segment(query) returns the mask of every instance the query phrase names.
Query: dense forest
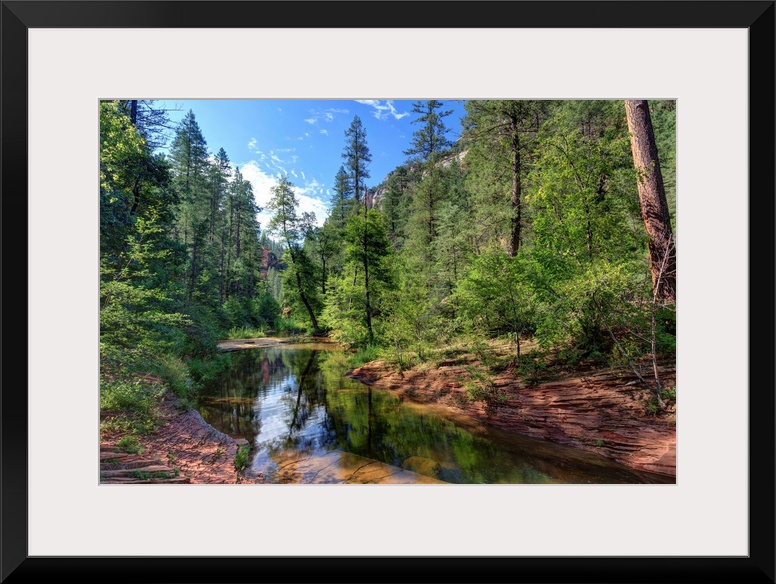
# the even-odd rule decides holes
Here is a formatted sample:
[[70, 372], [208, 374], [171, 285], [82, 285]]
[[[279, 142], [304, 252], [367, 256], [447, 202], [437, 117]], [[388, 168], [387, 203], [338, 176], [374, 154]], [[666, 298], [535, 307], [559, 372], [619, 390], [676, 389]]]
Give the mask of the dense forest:
[[[310, 213], [300, 213], [293, 182], [282, 177], [272, 189], [270, 223], [259, 226], [253, 188], [223, 150], [209, 147], [192, 110], [175, 127], [151, 100], [100, 103], [100, 309], [101, 395], [104, 408], [120, 409], [122, 404], [143, 402], [134, 379], [139, 372], [157, 375], [179, 396], [191, 395], [217, 365], [217, 339], [259, 336], [269, 331], [328, 336], [346, 346], [360, 363], [381, 357], [401, 370], [425, 362], [444, 347], [499, 339], [511, 346], [508, 359], [500, 364], [530, 377], [552, 360], [570, 365], [622, 365], [653, 389], [658, 410], [665, 403], [657, 363], [675, 358], [675, 101], [552, 101], [468, 100], [458, 141], [448, 141], [449, 111], [437, 100], [415, 101], [412, 110], [414, 132], [401, 164], [387, 177], [371, 177], [368, 128], [356, 115], [342, 139], [342, 165], [331, 172], [333, 192], [328, 218], [320, 225]], [[138, 431], [140, 416], [120, 422]]]

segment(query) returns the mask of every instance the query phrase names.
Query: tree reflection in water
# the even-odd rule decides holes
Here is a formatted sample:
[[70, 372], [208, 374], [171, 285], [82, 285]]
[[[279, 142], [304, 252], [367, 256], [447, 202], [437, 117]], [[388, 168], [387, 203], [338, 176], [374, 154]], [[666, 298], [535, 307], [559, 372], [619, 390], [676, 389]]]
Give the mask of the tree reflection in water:
[[407, 404], [390, 392], [375, 390], [345, 376], [347, 368], [337, 347], [318, 344], [271, 347], [232, 353], [232, 364], [222, 377], [208, 387], [197, 404], [205, 420], [228, 435], [247, 438], [254, 448], [253, 469], [275, 482], [309, 482], [332, 483], [352, 482], [413, 483], [436, 482], [467, 483], [624, 483], [663, 482], [662, 476], [637, 472], [587, 452], [485, 428], [475, 435], [420, 406]]

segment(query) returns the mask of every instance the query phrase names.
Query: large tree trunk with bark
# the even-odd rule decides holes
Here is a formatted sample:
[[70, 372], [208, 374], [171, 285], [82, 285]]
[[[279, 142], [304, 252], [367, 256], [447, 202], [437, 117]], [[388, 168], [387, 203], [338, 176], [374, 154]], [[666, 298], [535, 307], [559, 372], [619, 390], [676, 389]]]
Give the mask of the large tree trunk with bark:
[[675, 247], [670, 218], [658, 156], [657, 148], [647, 100], [625, 100], [626, 115], [630, 134], [634, 165], [638, 174], [638, 192], [642, 215], [647, 233], [654, 293], [657, 299], [674, 304], [676, 297], [676, 264]]

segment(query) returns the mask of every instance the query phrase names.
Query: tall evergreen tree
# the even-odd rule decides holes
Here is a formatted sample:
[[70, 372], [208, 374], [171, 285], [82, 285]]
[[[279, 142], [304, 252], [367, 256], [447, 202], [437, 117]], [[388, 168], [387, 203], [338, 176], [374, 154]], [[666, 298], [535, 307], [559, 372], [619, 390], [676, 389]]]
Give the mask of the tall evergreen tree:
[[273, 213], [269, 223], [269, 229], [280, 236], [285, 244], [291, 265], [288, 267], [292, 270], [298, 296], [306, 310], [314, 331], [320, 330], [313, 306], [313, 301], [315, 297], [315, 282], [307, 276], [311, 263], [301, 244], [311, 228], [310, 217], [305, 214], [301, 216], [297, 213], [298, 201], [293, 191], [293, 186], [287, 177], [283, 177], [278, 184], [271, 189], [272, 196], [267, 208]]
[[385, 190], [382, 209], [386, 220], [389, 236], [395, 248], [399, 248], [403, 242], [405, 235], [405, 228], [409, 207], [410, 199], [408, 190], [410, 185], [408, 170], [406, 166], [399, 166], [389, 176], [386, 181]]
[[413, 103], [412, 112], [418, 115], [411, 123], [421, 126], [414, 131], [411, 147], [403, 152], [408, 156], [411, 162], [417, 162], [426, 163], [433, 160], [441, 153], [445, 151], [452, 145], [447, 136], [448, 129], [444, 122], [444, 118], [452, 114], [452, 110], [437, 111], [443, 107], [443, 102], [436, 100], [418, 101]]
[[209, 228], [210, 208], [210, 196], [207, 186], [207, 175], [209, 167], [207, 145], [193, 112], [190, 110], [180, 123], [171, 147], [171, 155], [174, 183], [181, 200], [178, 212], [178, 238], [189, 251], [188, 271], [186, 288], [188, 301], [192, 301], [197, 287], [197, 281], [203, 270], [205, 253], [204, 249]]
[[523, 214], [524, 180], [526, 173], [528, 158], [541, 122], [546, 102], [529, 100], [472, 100], [465, 103], [467, 114], [465, 122], [467, 142], [485, 158], [505, 168], [486, 173], [487, 180], [494, 180], [506, 190], [504, 201], [509, 201], [509, 210], [507, 214], [509, 220], [508, 247], [510, 255], [516, 256], [523, 238], [524, 219]]
[[179, 248], [170, 238], [174, 217], [172, 210], [177, 201], [174, 191], [169, 188], [170, 176], [164, 159], [152, 153], [147, 143], [120, 103], [115, 101], [102, 101], [100, 105], [100, 342], [101, 364], [109, 368], [128, 366], [153, 357], [161, 351], [172, 350], [172, 336], [188, 322], [174, 299], [177, 289], [177, 279], [183, 258]]
[[362, 255], [365, 287], [365, 317], [370, 341], [374, 339], [374, 333], [372, 325], [372, 309], [370, 300], [369, 249], [369, 230], [367, 226], [368, 201], [366, 195], [365, 179], [370, 177], [367, 165], [372, 161], [372, 157], [366, 142], [366, 132], [359, 117], [355, 116], [349, 128], [346, 132], [346, 145], [342, 155], [345, 159], [357, 203], [363, 198], [363, 228], [362, 239], [363, 251]]
[[344, 228], [349, 213], [354, 207], [355, 197], [353, 188], [350, 177], [346, 171], [344, 166], [341, 165], [335, 177], [335, 182], [333, 188], [334, 194], [332, 198], [332, 210], [329, 219], [337, 230], [341, 232]]
[[448, 129], [445, 125], [443, 119], [451, 114], [452, 110], [437, 111], [444, 105], [439, 100], [430, 100], [425, 102], [414, 102], [412, 111], [419, 116], [411, 122], [420, 126], [413, 133], [411, 148], [405, 151], [410, 165], [419, 165], [422, 178], [413, 185], [412, 196], [412, 218], [408, 227], [415, 251], [423, 258], [423, 263], [429, 266], [434, 263], [434, 243], [438, 233], [438, 221], [439, 209], [445, 194], [442, 186], [444, 171], [440, 164], [440, 156], [452, 145], [446, 136]]
[[344, 150], [342, 154], [352, 190], [356, 203], [360, 203], [363, 197], [366, 212], [366, 199], [365, 195], [366, 189], [365, 180], [371, 177], [367, 168], [371, 161], [372, 157], [366, 142], [366, 131], [359, 117], [355, 115], [350, 126], [345, 132], [346, 142]]

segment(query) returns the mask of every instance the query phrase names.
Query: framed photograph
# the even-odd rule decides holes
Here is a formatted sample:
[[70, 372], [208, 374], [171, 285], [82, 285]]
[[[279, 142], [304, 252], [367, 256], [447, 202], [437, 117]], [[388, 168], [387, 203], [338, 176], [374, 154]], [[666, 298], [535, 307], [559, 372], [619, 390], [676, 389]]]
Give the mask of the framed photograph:
[[[18, 389], [15, 359], [7, 359], [2, 399], [2, 582], [36, 582], [71, 577], [83, 582], [231, 582], [235, 581], [440, 582], [774, 582], [774, 14], [774, 1], [347, 2], [179, 1], [19, 1], [2, 1], [2, 177], [7, 315], [27, 308], [27, 335], [21, 342], [8, 334], [6, 356], [23, 353], [26, 391]], [[460, 484], [239, 484], [137, 484], [118, 472], [119, 484], [105, 485], [95, 461], [100, 456], [101, 256], [99, 194], [107, 171], [101, 164], [101, 103], [114, 99], [133, 116], [139, 99], [186, 103], [262, 101], [274, 105], [311, 100], [351, 100], [376, 117], [408, 115], [411, 100], [664, 100], [676, 117], [675, 167], [676, 265], [676, 430], [675, 479], [661, 484], [575, 478], [567, 481], [460, 480]], [[231, 128], [264, 123], [247, 107]], [[326, 136], [325, 110], [303, 122]], [[256, 163], [248, 182], [270, 177]], [[165, 473], [129, 473], [142, 483]], [[424, 474], [420, 457], [404, 470]], [[254, 137], [246, 148], [261, 155]], [[196, 291], [193, 267], [189, 297]], [[182, 482], [165, 474], [163, 483]]]

